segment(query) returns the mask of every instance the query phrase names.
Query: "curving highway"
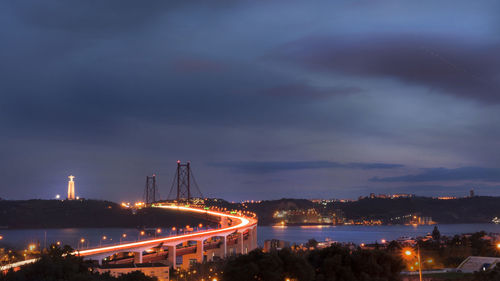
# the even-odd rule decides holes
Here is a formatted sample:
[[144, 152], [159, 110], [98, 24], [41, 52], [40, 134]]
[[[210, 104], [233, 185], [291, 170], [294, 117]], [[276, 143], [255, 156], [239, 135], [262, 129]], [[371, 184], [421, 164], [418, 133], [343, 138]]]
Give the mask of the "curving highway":
[[[226, 237], [235, 234], [239, 234], [238, 243], [239, 250], [234, 252], [244, 253], [244, 243], [247, 251], [257, 247], [256, 231], [257, 219], [253, 216], [245, 216], [240, 213], [234, 214], [230, 214], [218, 211], [201, 209], [187, 206], [167, 205], [157, 205], [152, 207], [176, 210], [182, 212], [200, 213], [218, 217], [222, 220], [229, 219], [232, 223], [217, 229], [212, 229], [180, 235], [143, 240], [135, 242], [131, 242], [114, 245], [110, 245], [88, 249], [75, 251], [71, 254], [77, 255], [91, 259], [96, 259], [100, 261], [105, 257], [120, 252], [136, 252], [140, 254], [140, 262], [142, 262], [142, 251], [159, 246], [170, 246], [169, 251], [173, 252], [175, 258], [176, 245], [189, 241], [201, 241], [201, 244], [198, 243], [197, 253], [201, 252], [201, 260], [197, 257], [199, 261], [203, 260], [203, 241], [213, 237], [224, 237], [221, 258], [226, 256], [227, 241]], [[6, 271], [12, 268], [18, 268], [23, 265], [34, 262], [38, 259], [33, 259], [16, 263], [0, 267], [0, 271]], [[243, 237], [244, 232], [252, 233], [245, 245]], [[175, 267], [175, 259], [172, 258], [171, 261]]]
[[98, 254], [129, 250], [146, 247], [154, 247], [161, 243], [165, 244], [180, 243], [185, 241], [208, 238], [220, 235], [229, 234], [236, 232], [240, 232], [255, 227], [257, 223], [257, 219], [240, 215], [239, 216], [216, 211], [183, 206], [164, 205], [154, 206], [158, 208], [171, 209], [181, 211], [206, 214], [223, 218], [228, 218], [240, 221], [237, 225], [225, 227], [213, 230], [209, 230], [186, 234], [140, 241], [109, 246], [99, 247], [91, 249], [76, 251], [72, 254], [83, 256], [92, 256]]

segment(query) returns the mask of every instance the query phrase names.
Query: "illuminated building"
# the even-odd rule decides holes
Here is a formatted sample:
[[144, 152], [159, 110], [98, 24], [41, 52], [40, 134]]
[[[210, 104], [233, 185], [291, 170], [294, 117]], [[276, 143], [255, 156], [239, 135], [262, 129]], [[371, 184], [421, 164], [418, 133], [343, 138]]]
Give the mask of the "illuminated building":
[[68, 183], [68, 195], [67, 199], [70, 200], [74, 200], [76, 198], [75, 193], [74, 181], [73, 180], [75, 177], [71, 175], [68, 178], [70, 179]]

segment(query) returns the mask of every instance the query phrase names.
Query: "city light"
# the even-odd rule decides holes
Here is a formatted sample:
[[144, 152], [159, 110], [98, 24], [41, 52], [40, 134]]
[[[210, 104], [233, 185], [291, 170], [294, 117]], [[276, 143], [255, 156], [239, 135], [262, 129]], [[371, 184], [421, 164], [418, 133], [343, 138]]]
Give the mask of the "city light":
[[3, 238], [2, 234], [1, 236], [0, 234], [0, 240], [4, 239]]
[[[415, 254], [412, 250], [408, 249], [404, 250], [404, 255], [409, 256], [407, 257], [413, 256], [417, 258], [417, 261], [415, 262], [415, 266], [418, 266], [419, 276], [419, 280], [422, 281], [422, 270], [421, 261], [420, 250], [417, 244], [417, 251]], [[413, 264], [410, 268], [412, 271], [414, 268]]]
[[55, 197], [56, 199], [60, 199], [60, 195], [58, 193]]

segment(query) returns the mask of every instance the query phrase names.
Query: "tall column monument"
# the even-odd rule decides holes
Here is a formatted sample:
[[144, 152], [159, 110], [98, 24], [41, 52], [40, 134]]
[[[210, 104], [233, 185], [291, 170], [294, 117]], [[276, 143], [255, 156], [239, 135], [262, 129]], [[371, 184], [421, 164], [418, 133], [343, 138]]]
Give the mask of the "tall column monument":
[[75, 190], [73, 178], [74, 179], [75, 177], [71, 175], [68, 178], [70, 179], [68, 183], [68, 195], [67, 199], [70, 200], [74, 200], [75, 198]]

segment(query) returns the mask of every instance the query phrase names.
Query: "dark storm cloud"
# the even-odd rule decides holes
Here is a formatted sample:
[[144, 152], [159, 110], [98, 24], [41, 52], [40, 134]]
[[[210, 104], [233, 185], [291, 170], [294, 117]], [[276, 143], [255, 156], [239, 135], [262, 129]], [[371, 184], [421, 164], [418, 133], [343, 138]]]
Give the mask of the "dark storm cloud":
[[267, 95], [275, 97], [290, 98], [320, 99], [326, 98], [337, 95], [342, 95], [353, 94], [362, 92], [362, 89], [355, 87], [336, 87], [322, 88], [312, 87], [306, 84], [302, 83], [294, 83], [296, 84], [291, 84], [274, 87], [266, 90], [263, 92]]
[[225, 64], [218, 62], [205, 59], [185, 58], [183, 59], [179, 59], [173, 62], [174, 67], [176, 71], [192, 73], [193, 72], [202, 72], [206, 73], [211, 72], [219, 72], [224, 70], [227, 68]]
[[289, 162], [281, 161], [270, 162], [248, 161], [244, 161], [240, 162], [231, 162], [211, 163], [212, 166], [228, 168], [242, 172], [255, 173], [268, 173], [294, 170], [317, 169], [333, 168], [354, 169], [368, 170], [373, 169], [392, 169], [404, 167], [404, 165], [399, 164], [377, 163], [343, 163], [327, 161], [287, 161]]
[[[311, 193], [350, 197], [381, 186], [390, 187], [400, 183], [367, 182], [373, 175], [385, 178], [401, 175], [400, 165], [430, 167], [453, 165], [458, 162], [467, 165], [496, 166], [498, 109], [441, 95], [444, 91], [465, 97], [473, 89], [481, 100], [497, 101], [492, 92], [498, 87], [498, 56], [488, 28], [490, 18], [498, 19], [493, 6], [464, 1], [440, 3], [429, 1], [416, 4], [398, 4], [394, 1], [322, 1], [312, 4], [306, 1], [183, 1], [179, 2], [118, 0], [69, 2], [64, 0], [0, 1], [0, 96], [0, 166], [3, 178], [0, 197], [14, 198], [49, 197], [64, 192], [67, 174], [77, 175], [78, 190], [87, 196], [114, 200], [141, 197], [144, 175], [160, 170], [161, 179], [170, 182], [172, 174], [170, 169], [178, 158], [193, 161], [198, 181], [216, 196], [232, 199], [280, 198], [285, 194], [309, 198]], [[299, 161], [265, 162], [272, 159], [334, 159], [338, 161]], [[428, 95], [416, 96], [414, 85], [423, 86]], [[418, 32], [419, 36], [394, 36], [389, 34]], [[436, 28], [451, 37], [434, 37]], [[467, 19], [456, 23], [457, 13]], [[311, 37], [316, 34], [327, 34], [331, 37]], [[363, 186], [363, 190], [353, 191], [354, 186]], [[243, 159], [260, 159], [256, 162], [247, 162]]]
[[154, 21], [157, 17], [174, 8], [179, 5], [173, 2], [154, 0], [138, 5], [136, 1], [126, 0], [116, 0], [102, 1], [96, 0], [71, 2], [60, 0], [42, 2], [36, 1], [10, 1], [9, 4], [18, 19], [37, 28], [60, 30], [70, 32], [76, 32], [91, 33], [95, 35], [112, 32], [128, 31], [132, 28], [137, 28], [148, 22]]
[[421, 174], [399, 176], [395, 177], [387, 177], [381, 178], [375, 177], [370, 180], [373, 182], [422, 182], [445, 181], [475, 180], [489, 182], [500, 182], [500, 169], [496, 168], [474, 167], [463, 167], [455, 169], [439, 168], [422, 169], [424, 170]]
[[354, 35], [342, 36], [307, 37], [287, 44], [276, 49], [275, 53], [267, 57], [298, 64], [310, 70], [321, 71], [365, 77], [386, 78], [392, 78], [403, 82], [441, 90], [454, 95], [485, 101], [500, 102], [500, 44], [466, 38], [415, 34], [390, 35], [386, 34], [366, 35], [362, 37]]

